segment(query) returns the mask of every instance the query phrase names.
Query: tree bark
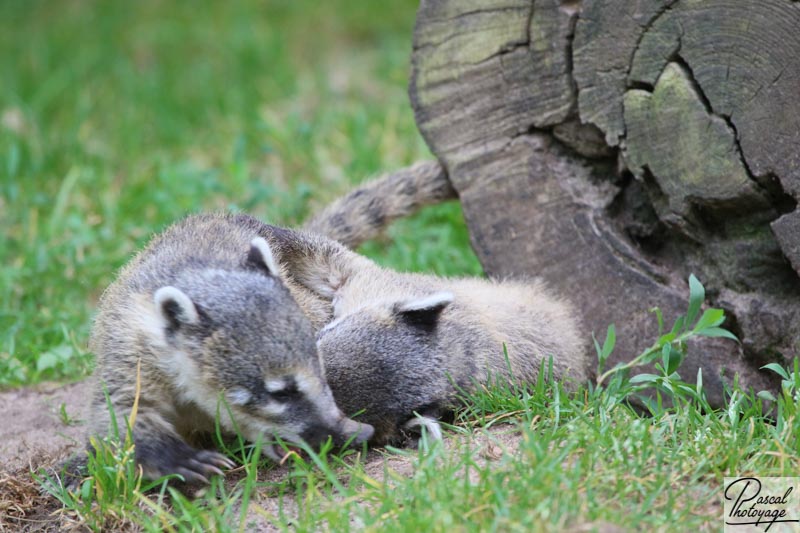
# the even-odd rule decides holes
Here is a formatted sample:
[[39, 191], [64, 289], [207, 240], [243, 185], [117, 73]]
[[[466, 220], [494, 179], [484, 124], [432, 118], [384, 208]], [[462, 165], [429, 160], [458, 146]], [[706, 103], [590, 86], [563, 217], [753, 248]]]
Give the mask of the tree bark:
[[800, 3], [788, 0], [675, 0], [631, 2], [623, 0], [422, 0], [415, 29], [410, 96], [419, 128], [434, 153], [445, 166], [462, 202], [476, 252], [489, 276], [542, 277], [577, 304], [588, 329], [602, 338], [609, 322], [618, 327], [616, 361], [628, 360], [651, 343], [658, 332], [650, 307], [659, 306], [668, 318], [685, 312], [688, 294], [686, 279], [693, 272], [705, 283], [711, 304], [724, 308], [729, 316], [726, 326], [738, 335], [742, 344], [711, 338], [694, 343], [682, 373], [690, 381], [700, 368], [712, 402], [722, 403], [724, 383], [738, 373], [743, 384], [759, 389], [775, 388], [774, 378], [758, 369], [765, 363], [797, 356], [800, 343], [800, 213], [796, 208], [800, 190]]

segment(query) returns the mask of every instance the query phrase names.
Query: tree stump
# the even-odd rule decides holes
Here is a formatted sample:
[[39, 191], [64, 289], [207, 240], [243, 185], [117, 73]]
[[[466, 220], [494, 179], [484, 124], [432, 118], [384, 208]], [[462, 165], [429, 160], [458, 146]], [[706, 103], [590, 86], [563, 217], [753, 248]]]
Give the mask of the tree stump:
[[415, 27], [410, 94], [418, 126], [430, 147], [445, 166], [460, 197], [475, 251], [489, 276], [540, 277], [575, 302], [588, 328], [602, 338], [609, 323], [617, 325], [616, 362], [630, 359], [655, 340], [658, 324], [649, 309], [658, 305], [667, 318], [686, 312], [689, 274], [694, 273], [705, 283], [710, 303], [726, 310], [727, 324], [743, 343], [707, 338], [693, 344], [681, 375], [691, 381], [700, 367], [711, 402], [721, 404], [723, 384], [738, 373], [742, 383], [757, 390], [775, 388], [774, 378], [759, 369], [765, 363], [797, 356], [800, 343], [800, 215], [796, 208], [800, 190], [800, 2], [787, 0], [673, 0], [633, 2], [622, 0], [422, 0]]

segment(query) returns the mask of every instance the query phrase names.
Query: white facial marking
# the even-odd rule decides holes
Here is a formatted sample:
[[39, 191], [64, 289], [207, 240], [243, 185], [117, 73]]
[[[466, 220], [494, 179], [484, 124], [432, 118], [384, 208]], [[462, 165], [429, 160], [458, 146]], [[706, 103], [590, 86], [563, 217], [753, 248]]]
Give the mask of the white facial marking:
[[242, 435], [250, 442], [257, 442], [259, 439], [263, 442], [269, 442], [276, 436], [290, 443], [297, 443], [301, 441], [300, 435], [304, 428], [303, 425], [282, 423], [280, 424], [272, 424], [260, 418], [254, 417], [247, 417], [240, 426]]
[[228, 400], [231, 404], [241, 406], [245, 405], [250, 402], [252, 398], [252, 394], [246, 388], [236, 387], [238, 388], [233, 388], [226, 391], [226, 396]]
[[258, 408], [266, 414], [271, 416], [275, 416], [283, 414], [287, 409], [287, 404], [271, 401], [266, 404]]
[[265, 387], [268, 392], [273, 393], [280, 391], [286, 388], [286, 382], [282, 379], [271, 379], [269, 380], [265, 380]]

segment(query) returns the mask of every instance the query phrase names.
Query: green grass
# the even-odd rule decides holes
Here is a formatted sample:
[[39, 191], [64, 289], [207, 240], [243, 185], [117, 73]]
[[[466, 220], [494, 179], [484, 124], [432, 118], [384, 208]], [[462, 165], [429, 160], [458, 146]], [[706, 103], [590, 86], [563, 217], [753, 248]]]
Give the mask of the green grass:
[[[195, 499], [187, 498], [160, 480], [145, 485], [135, 467], [130, 439], [121, 444], [98, 442], [89, 463], [89, 475], [75, 492], [63, 489], [55, 478], [40, 473], [37, 481], [69, 510], [73, 521], [95, 530], [140, 527], [146, 530], [245, 531], [268, 524], [285, 531], [349, 531], [354, 527], [368, 531], [557, 531], [571, 528], [594, 530], [612, 524], [635, 530], [718, 530], [722, 479], [726, 476], [794, 476], [800, 466], [800, 361], [791, 369], [769, 366], [783, 378], [780, 395], [742, 391], [736, 383], [725, 392], [730, 402], [723, 410], [709, 406], [699, 379], [688, 383], [678, 374], [688, 346], [686, 341], [696, 336], [730, 336], [721, 326], [725, 316], [717, 309], [701, 311], [704, 287], [692, 276], [687, 314], [676, 318], [670, 331], [663, 330], [653, 345], [631, 361], [604, 372], [597, 385], [569, 390], [551, 381], [552, 363], [543, 363], [537, 382], [521, 387], [500, 378], [466, 395], [449, 434], [449, 446], [423, 439], [418, 451], [390, 450], [390, 454], [405, 456], [411, 474], [397, 473], [388, 461], [378, 469], [357, 449], [334, 454], [328, 445], [317, 451], [305, 448], [306, 456], [291, 455], [289, 469], [281, 471], [260, 459], [257, 446], [218, 444], [243, 465], [237, 480], [224, 484], [217, 478], [206, 493]], [[628, 403], [647, 387], [656, 387], [659, 401], [649, 402], [646, 416]], [[611, 327], [603, 344], [597, 343], [599, 368], [613, 351], [616, 338]], [[630, 368], [655, 362], [656, 373], [628, 377]], [[766, 410], [764, 399], [774, 402]]]
[[[800, 390], [800, 370], [796, 366], [777, 402], [779, 415], [774, 421], [764, 416], [760, 398], [734, 389], [731, 408], [715, 411], [688, 395], [676, 394], [676, 407], [655, 409], [648, 418], [637, 413], [612, 388], [567, 392], [558, 385], [541, 378], [533, 387], [522, 389], [503, 384], [486, 387], [468, 397], [450, 436], [462, 434], [462, 445], [423, 444], [418, 451], [405, 451], [414, 472], [409, 476], [392, 471], [390, 462], [380, 475], [368, 472], [361, 455], [355, 450], [339, 455], [307, 450], [307, 459], [295, 455], [287, 472], [278, 479], [266, 479], [263, 474], [273, 468], [251, 451], [235, 454], [243, 464], [243, 478], [231, 488], [216, 480], [204, 496], [191, 500], [163, 486], [147, 497], [137, 488], [140, 481], [133, 472], [129, 453], [101, 457], [96, 483], [104, 483], [102, 492], [85, 491], [82, 497], [62, 491], [47, 481], [45, 485], [77, 513], [74, 519], [95, 529], [137, 524], [146, 530], [247, 531], [265, 522], [285, 531], [350, 531], [354, 524], [367, 531], [558, 531], [570, 528], [597, 528], [610, 523], [634, 530], [719, 530], [721, 518], [720, 501], [722, 478], [727, 475], [792, 476], [800, 466], [800, 424], [796, 397]], [[481, 443], [467, 437], [471, 434], [484, 435]], [[109, 480], [117, 470], [126, 474]], [[247, 501], [249, 513], [241, 512]]]
[[[91, 369], [92, 357], [85, 349], [94, 302], [117, 270], [152, 234], [186, 213], [211, 209], [245, 210], [274, 223], [292, 225], [371, 174], [404, 166], [429, 155], [415, 127], [406, 94], [411, 29], [417, 2], [288, 1], [162, 2], [8, 0], [0, 3], [0, 385], [0, 389], [49, 380], [78, 379]], [[411, 474], [393, 471], [393, 460], [378, 468], [360, 450], [338, 453], [325, 449], [293, 457], [286, 472], [268, 465], [252, 447], [229, 450], [243, 466], [196, 499], [186, 498], [157, 481], [150, 493], [133, 466], [130, 445], [104, 445], [89, 466], [93, 475], [71, 494], [41, 477], [40, 481], [65, 504], [65, 516], [94, 529], [132, 527], [147, 531], [246, 531], [256, 518], [283, 530], [454, 531], [532, 531], [615, 524], [632, 529], [669, 530], [720, 529], [720, 485], [724, 475], [795, 475], [800, 467], [799, 370], [786, 374], [773, 419], [762, 415], [762, 397], [733, 388], [727, 409], [712, 410], [697, 387], [674, 376], [686, 351], [682, 339], [696, 333], [687, 324], [702, 320], [695, 283], [687, 322], [661, 336], [638, 361], [659, 362], [661, 370], [634, 383], [618, 371], [607, 375], [600, 386], [570, 392], [543, 379], [526, 390], [500, 384], [480, 390], [468, 398], [448, 436], [462, 443], [449, 448], [433, 443], [406, 454]], [[386, 240], [367, 244], [362, 251], [389, 267], [452, 274], [479, 274], [457, 204], [433, 207], [392, 227]], [[644, 417], [626, 402], [644, 386], [656, 386], [675, 401], [671, 408], [654, 402]], [[716, 329], [720, 316], [711, 314], [703, 331]], [[614, 345], [597, 346], [602, 363]]]
[[[4, 231], [0, 251], [0, 389], [44, 380], [82, 377], [92, 366], [85, 348], [93, 305], [116, 271], [154, 232], [187, 213], [203, 210], [241, 209], [276, 224], [297, 225], [309, 212], [375, 173], [402, 167], [429, 155], [415, 127], [406, 92], [412, 26], [417, 2], [404, 0], [382, 3], [287, 1], [176, 2], [136, 1], [53, 2], [13, 0], [0, 3], [0, 223]], [[396, 269], [436, 271], [443, 274], [480, 273], [457, 204], [433, 208], [392, 228], [391, 241], [370, 244], [366, 252]]]

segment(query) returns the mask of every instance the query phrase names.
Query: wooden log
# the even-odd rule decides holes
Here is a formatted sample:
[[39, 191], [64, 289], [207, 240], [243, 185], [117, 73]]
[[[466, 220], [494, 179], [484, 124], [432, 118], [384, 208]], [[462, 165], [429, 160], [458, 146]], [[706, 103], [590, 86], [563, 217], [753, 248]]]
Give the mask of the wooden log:
[[606, 142], [611, 146], [617, 146], [625, 133], [623, 117], [622, 99], [626, 90], [630, 61], [644, 33], [658, 15], [674, 4], [676, 0], [632, 2], [613, 0], [601, 0], [592, 2], [585, 2], [576, 25], [572, 54], [574, 65], [573, 75], [576, 82], [581, 121], [595, 125], [605, 133]]
[[735, 139], [735, 133], [723, 119], [709, 114], [694, 89], [688, 72], [678, 63], [668, 63], [662, 72], [652, 92], [641, 90], [627, 90], [623, 98], [624, 116], [627, 132], [625, 145], [628, 165], [639, 176], [646, 167], [651, 172], [661, 191], [668, 199], [670, 213], [663, 216], [691, 217], [691, 208], [700, 205], [709, 209], [721, 208], [732, 209], [745, 207], [762, 210], [769, 208], [769, 203], [745, 169]]
[[[545, 0], [534, 16], [531, 0], [506, 0], [485, 6], [486, 2], [421, 2], [415, 31], [411, 99], [421, 131], [433, 151], [448, 163], [452, 180], [457, 189], [467, 187], [472, 176], [469, 169], [477, 161], [503, 149], [513, 137], [525, 133], [530, 126], [543, 127], [563, 122], [573, 105], [572, 86], [568, 71], [566, 51], [574, 15], [560, 10], [557, 0]], [[413, 87], [425, 87], [425, 91], [416, 91]], [[540, 70], [533, 70], [533, 64], [540, 65]], [[475, 128], [477, 120], [483, 126]]]
[[541, 276], [580, 306], [588, 328], [601, 336], [610, 322], [619, 327], [617, 360], [630, 358], [653, 339], [655, 322], [646, 311], [656, 304], [669, 316], [685, 311], [688, 276], [692, 271], [706, 283], [713, 304], [724, 306], [731, 318], [728, 324], [742, 339], [742, 345], [720, 341], [698, 342], [687, 362], [690, 375], [700, 367], [713, 398], [721, 402], [723, 382], [739, 372], [745, 384], [767, 389], [775, 381], [758, 370], [764, 362], [788, 358], [800, 352], [800, 214], [796, 211], [800, 180], [800, 3], [783, 0], [676, 0], [629, 2], [623, 0], [563, 1], [549, 0], [464, 2], [456, 0], [422, 0], [415, 31], [410, 94], [417, 122], [429, 146], [444, 164], [460, 196], [476, 253], [490, 276]]
[[678, 59], [686, 64], [712, 112], [727, 119], [736, 133], [747, 165], [753, 176], [777, 175], [785, 189], [797, 196], [800, 192], [800, 107], [800, 4], [786, 0], [715, 0], [680, 2], [662, 12], [643, 35], [632, 59], [629, 84], [652, 83], [671, 60]]

